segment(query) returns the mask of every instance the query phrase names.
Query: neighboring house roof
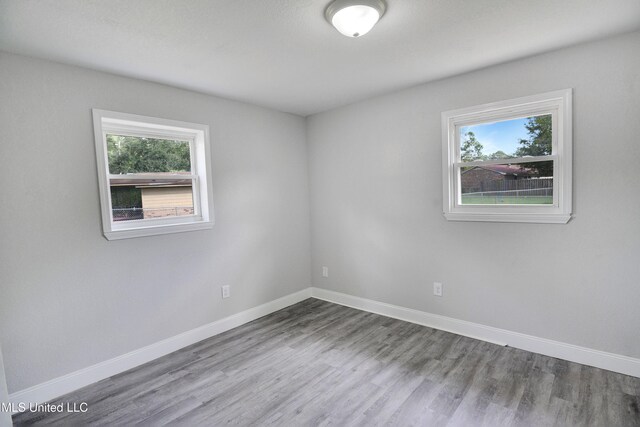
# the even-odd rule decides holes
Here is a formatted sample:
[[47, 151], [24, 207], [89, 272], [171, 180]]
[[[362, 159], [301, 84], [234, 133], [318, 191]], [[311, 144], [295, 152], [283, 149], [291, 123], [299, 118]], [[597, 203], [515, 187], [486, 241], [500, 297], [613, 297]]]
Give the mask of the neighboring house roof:
[[163, 180], [136, 180], [118, 179], [117, 182], [111, 182], [111, 187], [130, 187], [143, 188], [166, 187], [179, 187], [192, 186], [191, 180], [179, 180], [175, 181]]
[[490, 165], [486, 166], [475, 166], [461, 172], [464, 174], [469, 172], [475, 169], [483, 169], [503, 175], [507, 175], [528, 176], [537, 175], [537, 171], [528, 168], [524, 168], [520, 166], [516, 165]]
[[[113, 186], [134, 186], [137, 188], [160, 187], [190, 186], [192, 185], [191, 179], [183, 179], [177, 180], [174, 178], [176, 174], [181, 175], [188, 175], [188, 172], [179, 172], [177, 173], [153, 173], [153, 175], [164, 175], [171, 176], [171, 179], [128, 179], [126, 174], [122, 174], [122, 178], [116, 178], [112, 179], [110, 185]], [[144, 175], [144, 173], [140, 173], [139, 175]]]

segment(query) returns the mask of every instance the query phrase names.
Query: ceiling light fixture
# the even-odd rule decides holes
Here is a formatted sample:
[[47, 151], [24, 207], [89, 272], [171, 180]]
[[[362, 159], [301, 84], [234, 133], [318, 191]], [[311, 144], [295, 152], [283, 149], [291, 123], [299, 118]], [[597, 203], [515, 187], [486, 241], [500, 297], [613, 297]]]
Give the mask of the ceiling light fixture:
[[326, 9], [325, 14], [326, 19], [342, 34], [349, 37], [359, 37], [369, 32], [384, 14], [386, 10], [386, 4], [384, 0], [335, 0], [330, 3]]

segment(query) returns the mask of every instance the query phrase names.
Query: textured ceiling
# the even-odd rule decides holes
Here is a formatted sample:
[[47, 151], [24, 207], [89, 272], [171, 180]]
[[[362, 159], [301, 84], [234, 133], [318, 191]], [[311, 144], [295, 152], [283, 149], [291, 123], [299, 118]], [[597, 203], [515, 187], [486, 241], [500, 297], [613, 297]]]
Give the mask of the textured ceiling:
[[324, 20], [323, 12], [330, 0], [0, 0], [0, 50], [48, 59], [163, 83], [270, 107], [304, 116], [401, 88], [574, 44], [640, 28], [640, 0], [387, 0], [388, 12], [368, 35], [355, 39], [342, 36]]

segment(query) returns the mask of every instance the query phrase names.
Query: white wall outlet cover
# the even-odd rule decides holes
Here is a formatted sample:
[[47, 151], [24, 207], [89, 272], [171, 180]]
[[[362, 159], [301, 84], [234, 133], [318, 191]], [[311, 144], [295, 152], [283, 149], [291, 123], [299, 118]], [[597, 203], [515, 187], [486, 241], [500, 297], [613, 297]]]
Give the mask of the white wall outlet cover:
[[328, 267], [324, 266], [322, 268], [322, 277], [327, 277], [329, 276], [329, 272]]
[[434, 282], [433, 285], [433, 294], [441, 297], [443, 293], [443, 288], [442, 283], [438, 282]]
[[221, 291], [222, 289], [222, 298], [226, 298], [230, 297], [230, 286], [228, 285], [224, 285], [226, 286], [222, 286]]

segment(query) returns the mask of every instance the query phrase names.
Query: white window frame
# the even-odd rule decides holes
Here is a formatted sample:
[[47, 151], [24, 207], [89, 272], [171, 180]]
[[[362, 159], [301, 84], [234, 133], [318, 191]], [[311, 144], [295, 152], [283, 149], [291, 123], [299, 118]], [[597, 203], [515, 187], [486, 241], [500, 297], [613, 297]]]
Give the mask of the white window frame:
[[[442, 113], [443, 212], [448, 221], [475, 221], [541, 223], [566, 223], [570, 220], [572, 211], [572, 88], [541, 94], [448, 111]], [[554, 161], [553, 192], [553, 204], [546, 205], [473, 205], [461, 203], [460, 168], [464, 166], [483, 166], [532, 162], [531, 161]], [[551, 114], [553, 130], [552, 143], [552, 155], [499, 160], [476, 161], [461, 163], [459, 127], [547, 114]]]
[[[211, 176], [209, 132], [209, 125], [199, 124], [97, 109], [92, 109], [93, 117], [103, 232], [104, 236], [109, 240], [114, 240], [197, 230], [212, 228], [214, 223]], [[194, 214], [174, 217], [141, 219], [125, 221], [113, 221], [110, 185], [110, 179], [124, 177], [131, 179], [193, 179], [193, 194]], [[154, 176], [148, 173], [142, 174], [110, 175], [108, 167], [107, 144], [107, 134], [111, 134], [188, 141], [190, 145], [192, 171], [190, 175], [181, 174], [169, 175], [165, 173]]]

